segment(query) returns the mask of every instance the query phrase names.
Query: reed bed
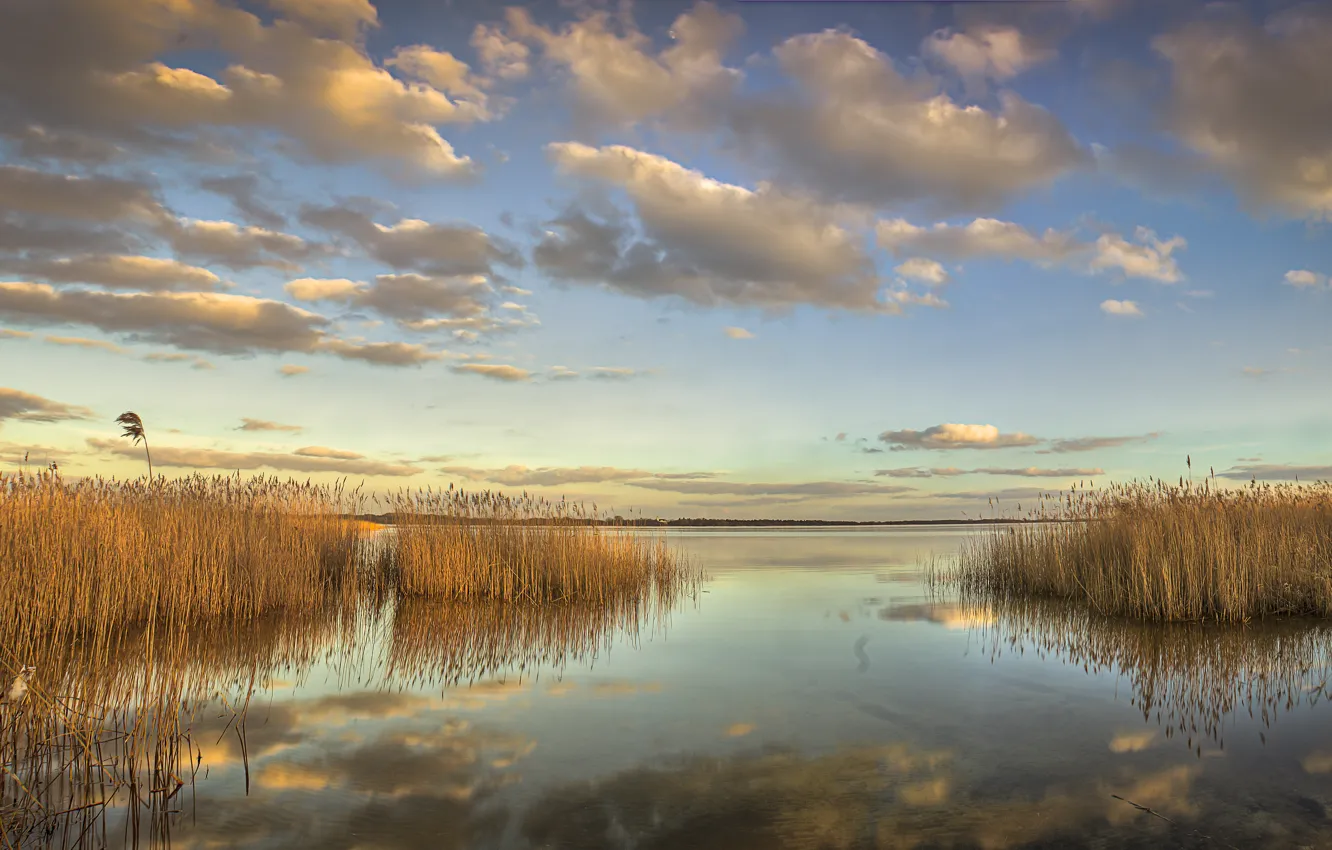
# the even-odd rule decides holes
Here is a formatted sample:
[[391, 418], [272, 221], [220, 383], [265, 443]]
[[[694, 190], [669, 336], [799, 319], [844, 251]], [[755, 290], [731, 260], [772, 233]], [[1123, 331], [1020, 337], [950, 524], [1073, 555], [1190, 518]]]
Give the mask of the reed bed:
[[1158, 621], [1202, 621], [1242, 622], [1262, 616], [1332, 616], [1332, 484], [1276, 485], [1255, 483], [1232, 489], [1217, 488], [1211, 478], [1198, 487], [1185, 481], [1176, 486], [1160, 481], [1117, 486], [1103, 490], [1083, 489], [1042, 501], [1030, 517], [1054, 522], [995, 528], [965, 544], [955, 567], [934, 572], [934, 580], [1002, 598], [1043, 597], [1077, 600], [1098, 613]]
[[526, 493], [513, 498], [493, 491], [471, 492], [451, 488], [441, 491], [401, 492], [389, 500], [395, 523], [386, 566], [401, 594], [447, 600], [491, 600], [507, 602], [605, 602], [625, 598], [642, 598], [653, 593], [674, 593], [678, 586], [695, 587], [702, 574], [660, 537], [597, 523], [596, 506], [589, 513], [580, 505], [539, 499]]
[[1127, 678], [1133, 695], [1131, 700], [1148, 723], [1154, 719], [1166, 738], [1177, 738], [1199, 755], [1207, 739], [1223, 747], [1227, 722], [1243, 712], [1269, 727], [1281, 712], [1332, 698], [1332, 625], [1320, 620], [1286, 618], [1241, 626], [1214, 623], [1152, 623], [1098, 615], [1084, 606], [1053, 599], [964, 597], [960, 602], [943, 606], [956, 609], [950, 615], [973, 623], [972, 630], [988, 645], [992, 658], [1029, 651], [1046, 660], [1057, 659], [1092, 674], [1110, 673]]

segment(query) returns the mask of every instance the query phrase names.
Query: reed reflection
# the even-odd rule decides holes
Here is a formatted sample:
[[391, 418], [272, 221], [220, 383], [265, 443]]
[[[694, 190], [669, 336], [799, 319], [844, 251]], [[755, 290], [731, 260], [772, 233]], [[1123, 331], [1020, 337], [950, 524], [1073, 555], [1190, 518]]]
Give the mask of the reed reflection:
[[[980, 599], [964, 597], [952, 602], [941, 601], [885, 614], [889, 618], [919, 618], [947, 624], [963, 624], [985, 643], [993, 661], [1007, 654], [1035, 653], [1039, 657], [1081, 666], [1089, 674], [1112, 673], [1128, 680], [1132, 690], [1131, 703], [1140, 709], [1145, 722], [1157, 721], [1167, 738], [1179, 738], [1200, 757], [1206, 740], [1223, 747], [1227, 721], [1244, 714], [1268, 727], [1281, 713], [1325, 701], [1332, 676], [1332, 625], [1324, 621], [1283, 618], [1238, 625], [1210, 623], [1152, 623], [1097, 615], [1083, 606], [1052, 600], [1014, 599]], [[1119, 745], [1132, 750], [1131, 740]]]

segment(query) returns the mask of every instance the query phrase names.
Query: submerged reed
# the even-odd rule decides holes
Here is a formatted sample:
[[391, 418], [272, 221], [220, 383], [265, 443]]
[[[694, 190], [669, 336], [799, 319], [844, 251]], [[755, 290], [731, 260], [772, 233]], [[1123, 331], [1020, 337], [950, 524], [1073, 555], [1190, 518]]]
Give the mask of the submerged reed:
[[1078, 600], [1098, 613], [1161, 621], [1200, 621], [1242, 622], [1252, 618], [1285, 615], [1332, 616], [1332, 485], [1258, 485], [1220, 490], [1210, 479], [1199, 486], [1184, 482], [1176, 486], [1159, 481], [1072, 492], [1050, 501], [1043, 500], [1031, 518], [1055, 521], [1031, 525], [996, 527], [965, 545], [955, 568], [934, 572], [934, 580], [997, 598], [1049, 597]]

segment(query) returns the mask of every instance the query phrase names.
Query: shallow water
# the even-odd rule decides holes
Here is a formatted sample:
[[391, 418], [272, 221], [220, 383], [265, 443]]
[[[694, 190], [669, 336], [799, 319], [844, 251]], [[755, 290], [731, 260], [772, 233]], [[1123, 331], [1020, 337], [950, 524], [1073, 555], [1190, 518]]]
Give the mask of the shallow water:
[[[1332, 714], [1321, 694], [1332, 638], [1316, 623], [1239, 630], [1104, 623], [1059, 606], [976, 606], [930, 595], [919, 571], [924, 558], [954, 553], [967, 531], [924, 529], [671, 532], [670, 537], [699, 558], [711, 577], [697, 598], [662, 616], [519, 621], [500, 611], [476, 616], [425, 606], [372, 619], [266, 662], [241, 732], [208, 715], [194, 732], [203, 760], [168, 824], [172, 847], [581, 848], [1332, 847]], [[112, 822], [102, 833], [110, 846], [125, 842]], [[526, 669], [493, 669], [522, 656]]]

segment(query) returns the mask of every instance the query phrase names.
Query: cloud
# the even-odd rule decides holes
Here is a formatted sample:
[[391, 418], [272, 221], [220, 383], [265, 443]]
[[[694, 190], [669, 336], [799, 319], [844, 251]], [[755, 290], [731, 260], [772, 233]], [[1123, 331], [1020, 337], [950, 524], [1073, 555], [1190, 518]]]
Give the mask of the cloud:
[[425, 345], [400, 342], [354, 342], [337, 339], [326, 339], [321, 341], [311, 350], [327, 352], [344, 359], [362, 361], [373, 365], [390, 366], [410, 366], [445, 359], [446, 353], [431, 350]]
[[1054, 116], [1010, 91], [999, 92], [997, 110], [959, 104], [938, 89], [938, 82], [923, 75], [908, 79], [899, 74], [889, 57], [845, 31], [829, 30], [792, 37], [773, 50], [779, 64], [794, 84], [794, 91], [780, 90], [729, 105], [728, 126], [753, 157], [768, 157], [786, 173], [822, 194], [844, 200], [881, 204], [921, 201], [940, 211], [992, 206], [1051, 183], [1068, 172], [1088, 164], [1092, 160]]
[[1327, 288], [1329, 278], [1325, 275], [1307, 270], [1291, 270], [1284, 275], [1284, 283], [1299, 288], [1313, 289], [1318, 288]]
[[571, 380], [579, 378], [580, 374], [576, 371], [563, 366], [552, 366], [548, 371], [546, 377], [550, 380]]
[[264, 420], [243, 417], [241, 425], [236, 430], [253, 432], [260, 431], [293, 432], [292, 433], [303, 431], [303, 426], [285, 424]]
[[14, 165], [0, 165], [0, 210], [84, 221], [106, 223], [121, 221], [154, 222], [161, 220], [167, 213], [146, 184], [130, 180], [103, 176], [89, 177], [51, 173]]
[[285, 291], [299, 301], [335, 301], [359, 308], [373, 310], [388, 317], [405, 322], [419, 322], [430, 317], [474, 318], [486, 314], [494, 303], [494, 291], [485, 277], [480, 275], [447, 278], [431, 277], [415, 273], [378, 275], [372, 285], [342, 279], [298, 279], [285, 284]]
[[1332, 76], [1332, 15], [1314, 3], [1281, 11], [1259, 26], [1237, 8], [1201, 17], [1153, 40], [1154, 49], [1171, 64], [1171, 92], [1165, 121], [1177, 138], [1235, 184], [1242, 196], [1251, 203], [1281, 209], [1293, 215], [1324, 219], [1332, 215], [1332, 93], [1324, 83]]
[[953, 449], [993, 449], [1036, 445], [1042, 441], [1038, 438], [1019, 432], [1008, 434], [1001, 433], [997, 427], [990, 425], [944, 423], [920, 431], [912, 430], [885, 431], [878, 436], [879, 441], [890, 445], [893, 450], [918, 449], [948, 450]]
[[[267, 469], [308, 473], [321, 472], [374, 476], [405, 477], [420, 473], [422, 469], [409, 465], [385, 463], [354, 456], [303, 455], [299, 453], [245, 452], [153, 445], [153, 465], [165, 467], [228, 470], [242, 470]], [[87, 442], [90, 447], [101, 452], [130, 457], [139, 457], [139, 450], [126, 442], [89, 437]]]
[[910, 258], [893, 268], [895, 272], [903, 277], [924, 282], [932, 286], [937, 286], [946, 283], [949, 279], [948, 273], [938, 261], [922, 258]]
[[734, 340], [746, 340], [755, 338], [755, 334], [741, 327], [735, 327], [734, 326], [724, 328], [725, 335]]
[[1108, 299], [1100, 303], [1100, 309], [1105, 313], [1112, 316], [1140, 318], [1144, 315], [1139, 306], [1136, 302], [1129, 300], [1120, 300]]
[[7, 420], [47, 423], [52, 423], [61, 421], [90, 419], [95, 415], [86, 407], [66, 404], [11, 388], [0, 387], [0, 422]]
[[[712, 3], [703, 2], [675, 19], [669, 31], [672, 45], [653, 54], [650, 39], [626, 20], [622, 35], [614, 32], [614, 20], [606, 12], [592, 11], [557, 31], [536, 24], [525, 9], [506, 9], [506, 32], [511, 39], [540, 47], [544, 60], [565, 70], [580, 114], [593, 120], [624, 126], [659, 117], [692, 122], [728, 98], [742, 75], [736, 70], [725, 66], [721, 60], [726, 48], [744, 31], [740, 16], [722, 12]], [[526, 67], [525, 56], [517, 55], [511, 41], [496, 42], [492, 30], [483, 37], [493, 57], [506, 59], [508, 68]]]
[[299, 237], [251, 225], [241, 226], [229, 221], [210, 221], [171, 218], [164, 221], [159, 230], [178, 255], [239, 270], [261, 267], [269, 267], [286, 270], [299, 269], [299, 262], [309, 257], [316, 248]]
[[1259, 367], [1248, 366], [1241, 369], [1241, 374], [1246, 377], [1257, 379], [1270, 375], [1272, 370]]
[[699, 495], [772, 496], [826, 498], [840, 498], [867, 495], [892, 495], [909, 492], [913, 492], [913, 488], [877, 484], [869, 482], [814, 481], [806, 482], [736, 482], [709, 480], [670, 480], [652, 479], [627, 481], [630, 486], [675, 493]]
[[1151, 230], [1139, 227], [1135, 235], [1141, 244], [1130, 243], [1117, 234], [1103, 234], [1095, 242], [1096, 254], [1090, 262], [1091, 270], [1118, 269], [1127, 276], [1155, 280], [1166, 283], [1178, 282], [1181, 278], [1175, 259], [1171, 255], [1175, 249], [1185, 247], [1187, 243], [1182, 237], [1177, 236], [1165, 241], [1159, 240]]
[[1018, 29], [1012, 26], [990, 24], [975, 27], [964, 32], [945, 29], [936, 31], [921, 44], [921, 52], [923, 56], [949, 68], [967, 81], [982, 81], [986, 79], [1001, 81], [1011, 79], [1030, 67], [1052, 59], [1058, 54], [1052, 49], [1036, 45]]
[[590, 371], [589, 377], [594, 379], [619, 381], [632, 379], [636, 377], [641, 377], [643, 373], [631, 368], [623, 367], [593, 367]]
[[1057, 440], [1051, 442], [1047, 448], [1037, 451], [1037, 454], [1056, 454], [1086, 452], [1109, 448], [1114, 448], [1133, 443], [1144, 442], [1156, 439], [1161, 436], [1161, 432], [1153, 432], [1145, 435], [1133, 436], [1091, 437]]
[[[880, 221], [876, 227], [877, 244], [899, 256], [905, 253], [925, 253], [951, 260], [987, 259], [1023, 260], [1043, 267], [1072, 266], [1091, 272], [1118, 270], [1126, 276], [1173, 283], [1182, 278], [1172, 253], [1187, 244], [1179, 235], [1163, 242], [1148, 228], [1137, 227], [1133, 243], [1114, 233], [1103, 234], [1093, 242], [1080, 241], [1073, 233], [1049, 229], [1038, 235], [1018, 224], [990, 218], [978, 218], [965, 225], [955, 225], [939, 222], [930, 227], [920, 227], [902, 219]], [[902, 265], [931, 262], [913, 259]]]
[[25, 339], [30, 338], [34, 335], [30, 332], [12, 330], [8, 329], [0, 329], [0, 338], [4, 338]]
[[1104, 474], [1104, 470], [1097, 468], [1040, 468], [1036, 467], [1016, 468], [997, 468], [991, 467], [966, 470], [953, 467], [928, 469], [914, 468], [884, 469], [875, 471], [875, 475], [902, 478], [954, 477], [959, 475], [976, 474], [1017, 477], [1089, 477]]
[[310, 371], [308, 367], [290, 364], [285, 364], [277, 371], [284, 377], [292, 377], [308, 373]]
[[527, 76], [530, 70], [529, 59], [531, 52], [527, 45], [508, 36], [499, 27], [478, 23], [472, 34], [470, 41], [485, 72], [500, 79], [509, 80], [521, 79]]
[[55, 283], [83, 283], [118, 289], [133, 289], [153, 291], [184, 290], [204, 291], [219, 289], [222, 284], [217, 275], [206, 269], [182, 263], [177, 260], [143, 256], [86, 254], [68, 258], [51, 259], [41, 258], [0, 258], [0, 273], [40, 279]]
[[1265, 480], [1290, 481], [1297, 479], [1308, 481], [1323, 480], [1332, 480], [1332, 466], [1295, 465], [1281, 464], [1242, 464], [1217, 474], [1218, 477], [1239, 480], [1248, 480], [1252, 479]]
[[267, 0], [269, 6], [286, 18], [297, 21], [310, 28], [317, 34], [325, 34], [345, 40], [353, 40], [364, 28], [377, 27], [379, 23], [376, 9], [369, 0]]
[[430, 276], [443, 277], [478, 275], [495, 276], [495, 265], [522, 267], [523, 258], [514, 247], [474, 226], [439, 224], [416, 219], [404, 219], [391, 226], [378, 224], [367, 214], [350, 206], [319, 206], [305, 205], [300, 212], [302, 222], [352, 239], [371, 257], [395, 269], [411, 269]]
[[531, 379], [532, 373], [528, 370], [510, 365], [474, 363], [467, 363], [450, 367], [453, 372], [475, 374], [488, 378], [504, 382], [525, 382]]
[[230, 176], [202, 178], [199, 182], [199, 187], [224, 197], [230, 201], [236, 212], [246, 220], [262, 227], [272, 230], [281, 229], [285, 224], [285, 219], [259, 198], [259, 178], [253, 174], [239, 174]]
[[129, 354], [127, 350], [106, 340], [99, 340], [76, 337], [53, 336], [49, 335], [44, 337], [44, 342], [51, 344], [101, 350], [116, 354]]
[[624, 293], [646, 298], [673, 295], [703, 306], [733, 305], [780, 309], [803, 304], [851, 310], [892, 312], [896, 309], [876, 299], [880, 281], [859, 235], [843, 225], [850, 212], [786, 193], [767, 183], [753, 190], [712, 180], [666, 158], [619, 145], [596, 148], [570, 142], [546, 145], [558, 172], [599, 186], [623, 189], [635, 208], [644, 238], [635, 240], [628, 224], [614, 218], [598, 221], [574, 208], [554, 220], [533, 253], [537, 266], [558, 281], [604, 285]]
[[148, 339], [185, 349], [232, 353], [256, 351], [312, 351], [322, 338], [327, 319], [278, 301], [218, 293], [118, 293], [77, 290], [57, 290], [48, 285], [20, 282], [0, 282], [0, 316], [31, 323], [52, 324], [76, 323], [94, 326], [104, 331], [141, 333]]
[[319, 446], [309, 446], [296, 449], [293, 453], [298, 456], [342, 460], [360, 460], [365, 456], [358, 453]]
[[[289, 153], [326, 162], [366, 161], [400, 177], [409, 173], [444, 178], [469, 178], [479, 169], [439, 134], [438, 126], [486, 121], [492, 116], [483, 102], [417, 81], [405, 82], [374, 62], [354, 35], [374, 20], [369, 2], [314, 3], [309, 0], [279, 0], [274, 5], [280, 16], [269, 25], [247, 10], [215, 0], [140, 4], [127, 8], [111, 3], [54, 0], [19, 7], [0, 41], [0, 98], [10, 102], [10, 121], [74, 132], [149, 151], [224, 151], [229, 130], [277, 134]], [[193, 49], [217, 53], [218, 77], [163, 63], [167, 55]]]
[[571, 468], [544, 467], [534, 469], [519, 465], [512, 465], [502, 469], [482, 469], [467, 467], [444, 467], [440, 471], [449, 475], [473, 481], [487, 481], [511, 487], [559, 486], [571, 484], [602, 483], [619, 482], [652, 477], [652, 473], [644, 470], [584, 466]]

